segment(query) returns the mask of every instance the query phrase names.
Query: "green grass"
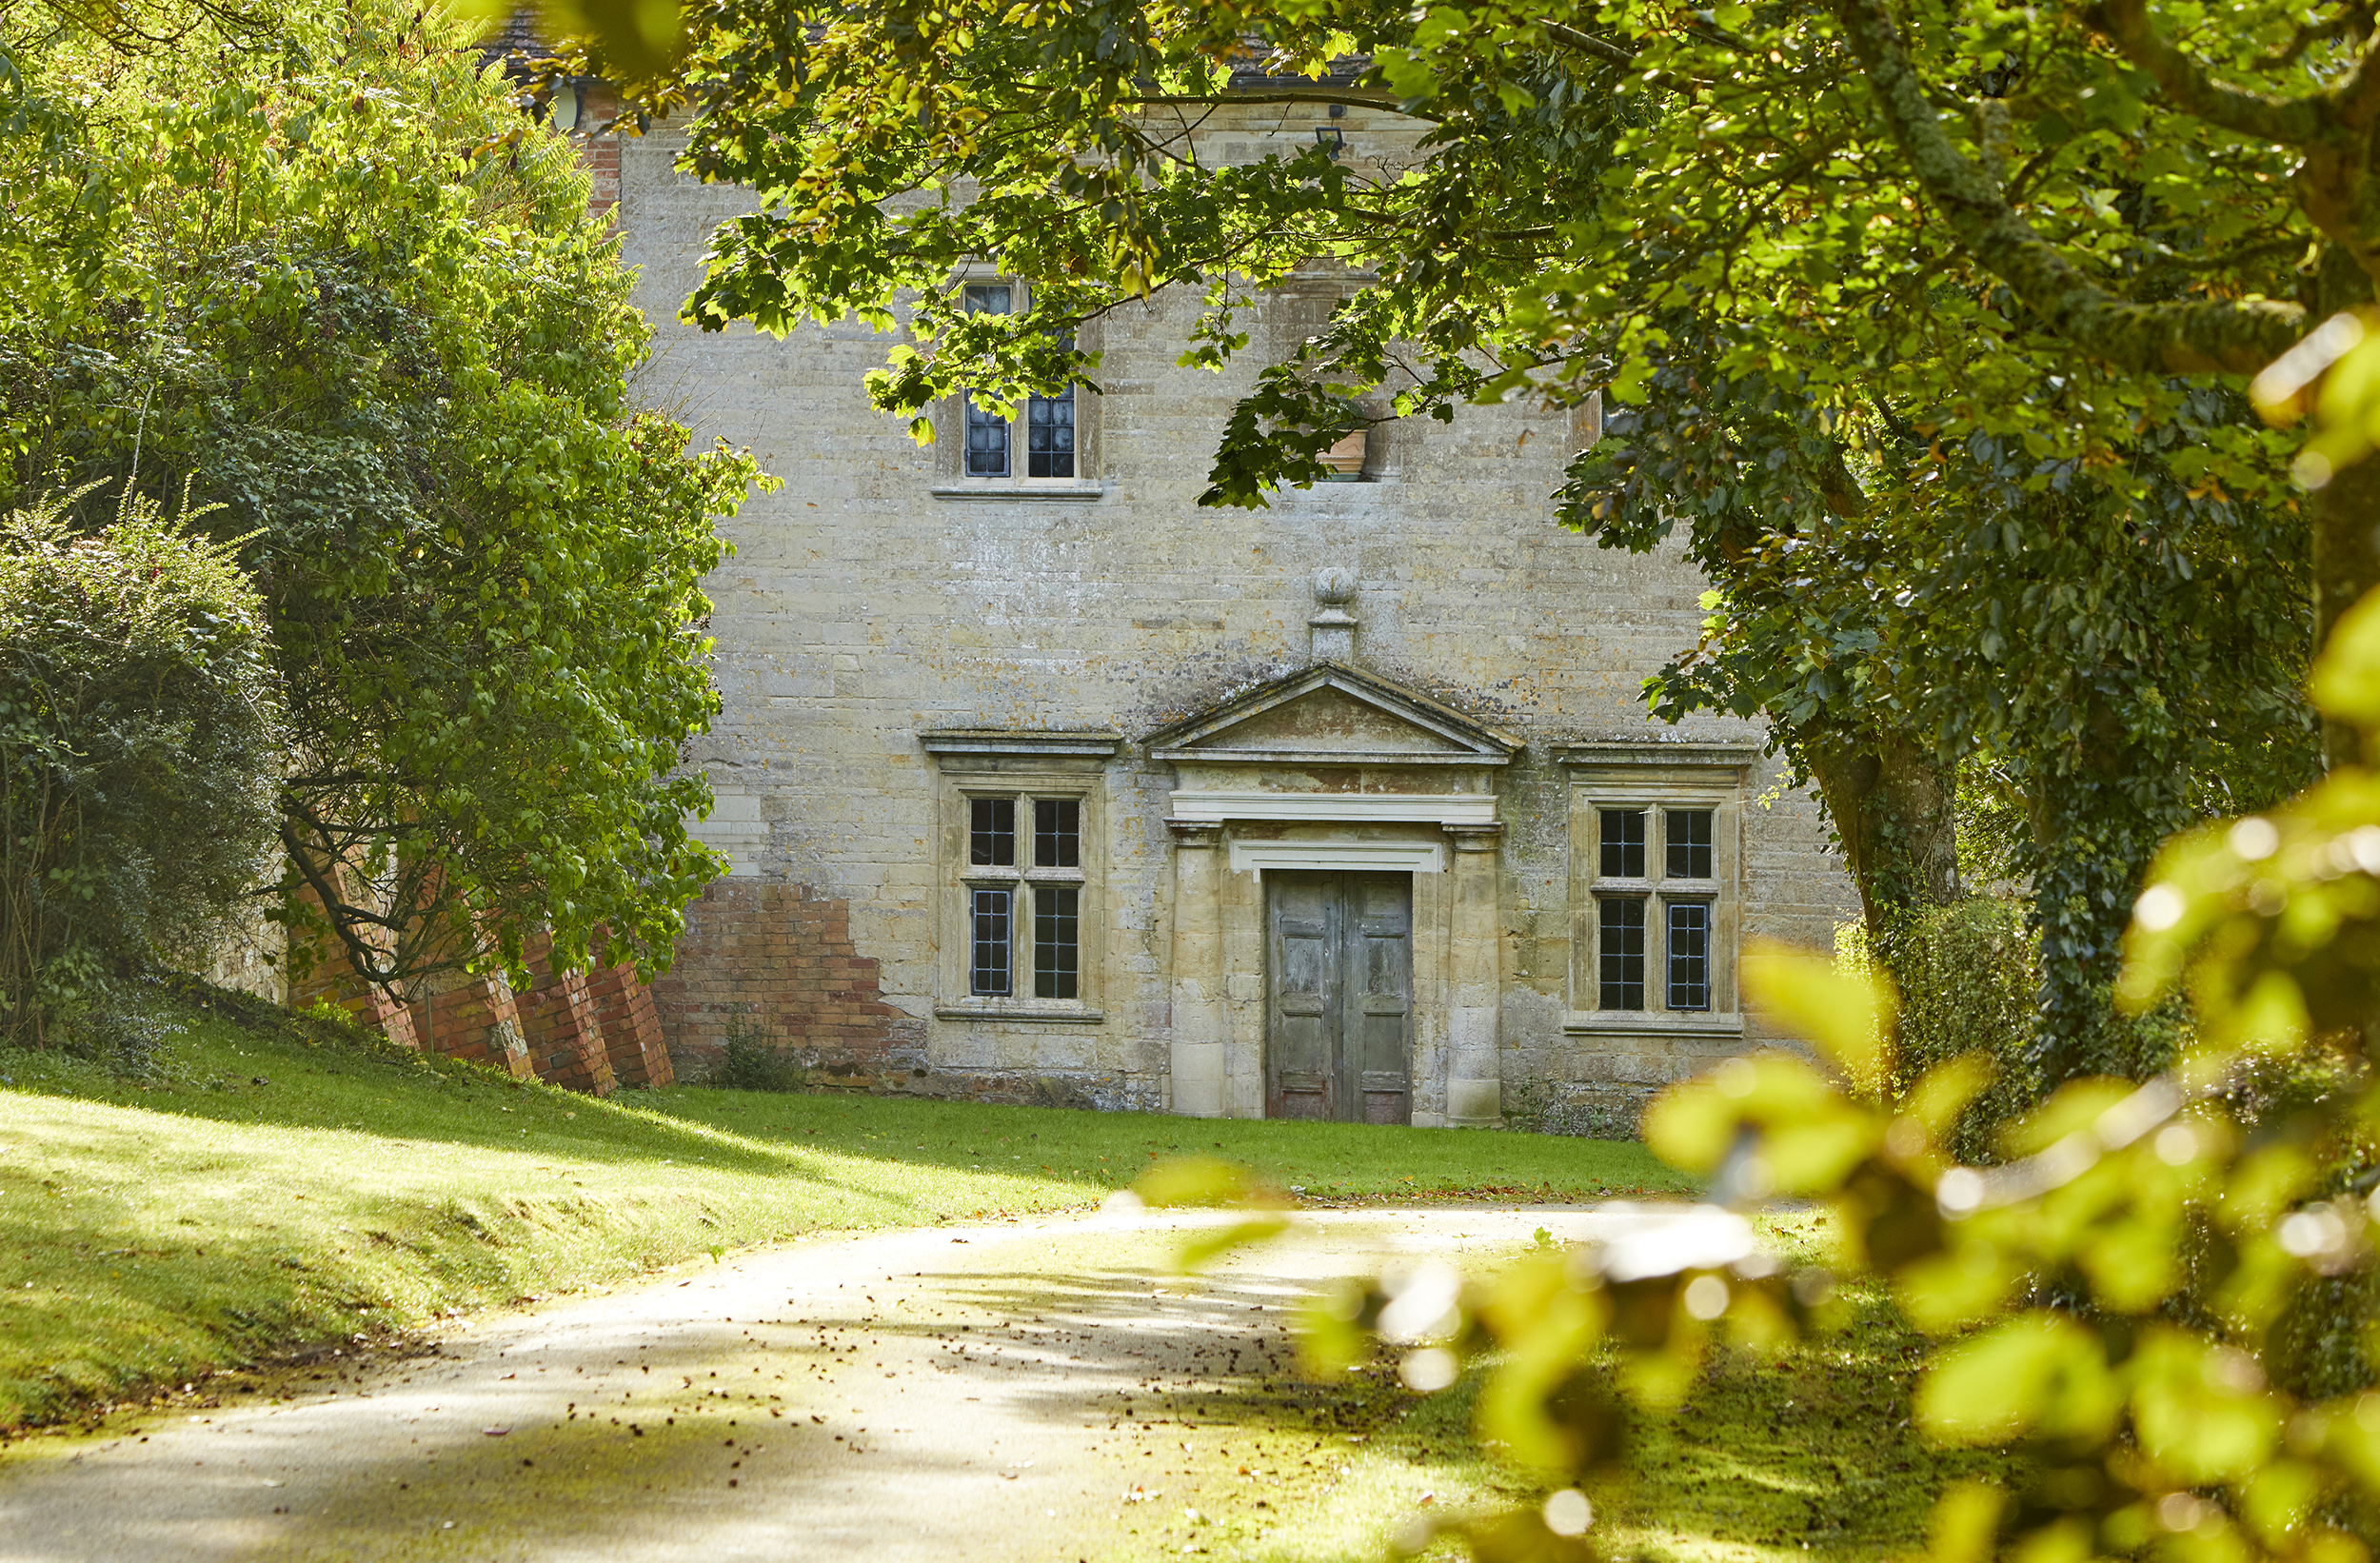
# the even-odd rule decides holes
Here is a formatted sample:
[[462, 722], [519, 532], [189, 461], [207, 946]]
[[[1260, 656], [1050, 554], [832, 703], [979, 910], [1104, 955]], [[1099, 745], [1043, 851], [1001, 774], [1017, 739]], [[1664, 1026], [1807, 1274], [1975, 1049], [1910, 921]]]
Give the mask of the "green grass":
[[1081, 1208], [1130, 1183], [1153, 1159], [1191, 1151], [1240, 1159], [1319, 1199], [1576, 1197], [1674, 1185], [1641, 1146], [1517, 1135], [1183, 1118], [829, 1095], [764, 1095], [684, 1088], [595, 1100], [382, 1045], [336, 1026], [290, 1019], [236, 997], [186, 989], [160, 1003], [172, 1036], [145, 1082], [60, 1056], [0, 1049], [0, 1430], [75, 1415], [121, 1395], [293, 1350], [398, 1332], [438, 1315], [612, 1283], [692, 1258], [801, 1234]]

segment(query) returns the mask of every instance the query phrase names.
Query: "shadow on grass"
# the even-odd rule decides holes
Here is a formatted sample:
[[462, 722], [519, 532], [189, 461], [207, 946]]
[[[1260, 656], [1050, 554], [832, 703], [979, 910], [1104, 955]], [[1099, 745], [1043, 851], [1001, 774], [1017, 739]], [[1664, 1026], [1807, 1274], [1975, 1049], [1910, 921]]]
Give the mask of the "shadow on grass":
[[30, 1066], [1, 1073], [48, 1073], [60, 1094], [218, 1122], [363, 1131], [394, 1138], [572, 1157], [610, 1163], [659, 1161], [818, 1177], [820, 1170], [784, 1157], [786, 1149], [813, 1150], [954, 1174], [1005, 1175], [1040, 1187], [1005, 1208], [1049, 1209], [1127, 1186], [1157, 1159], [1181, 1154], [1220, 1155], [1316, 1195], [1588, 1197], [1685, 1186], [1638, 1144], [1523, 1135], [1259, 1120], [1221, 1120], [824, 1093], [764, 1094], [694, 1087], [621, 1094], [601, 1101], [481, 1067], [398, 1048], [353, 1028], [276, 1008], [249, 996], [179, 981], [160, 1002], [183, 1034], [169, 1048], [161, 1083], [113, 1078], [97, 1066], [38, 1069], [40, 1056], [13, 1055]]

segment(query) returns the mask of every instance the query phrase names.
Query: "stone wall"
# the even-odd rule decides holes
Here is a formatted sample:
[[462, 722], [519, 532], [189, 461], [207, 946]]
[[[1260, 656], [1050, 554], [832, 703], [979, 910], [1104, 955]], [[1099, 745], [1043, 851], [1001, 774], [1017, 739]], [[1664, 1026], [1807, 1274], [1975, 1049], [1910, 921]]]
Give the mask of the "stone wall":
[[[698, 830], [735, 860], [734, 875], [693, 906], [679, 963], [655, 993], [673, 1051], [689, 1066], [716, 1050], [735, 1006], [802, 1057], [857, 1078], [942, 1082], [969, 1094], [1064, 1093], [1109, 1105], [1165, 1105], [1182, 1018], [1174, 970], [1175, 848], [1166, 827], [1178, 768], [1146, 754], [1140, 739], [1311, 659], [1317, 577], [1344, 576], [1349, 655], [1365, 668], [1518, 737], [1523, 746], [1495, 781], [1500, 821], [1493, 911], [1463, 938], [1493, 940], [1501, 1078], [1559, 1086], [1570, 1121], [1618, 1122], [1657, 1085], [1764, 1037], [1756, 1016], [1727, 1036], [1686, 1030], [1612, 1039], [1577, 1030], [1574, 967], [1582, 917], [1572, 874], [1570, 742], [1759, 742], [1756, 724], [1708, 716], [1670, 729], [1645, 713], [1641, 683], [1698, 637], [1703, 584], [1674, 544], [1643, 557], [1606, 551], [1553, 524], [1550, 498], [1594, 417], [1520, 402], [1377, 427], [1359, 481], [1282, 492], [1266, 511], [1201, 509], [1196, 502], [1229, 407], [1261, 365], [1289, 356], [1350, 286], [1326, 266], [1268, 295], [1244, 316], [1252, 346], [1220, 376], [1175, 363], [1198, 298], [1170, 290], [1085, 326], [1083, 342], [1101, 352], [1098, 393], [1080, 396], [1084, 472], [1069, 493], [973, 489], [958, 480], [950, 407], [935, 448], [868, 408], [862, 378], [895, 340], [851, 321], [780, 340], [739, 326], [704, 333], [677, 321], [714, 225], [748, 209], [749, 196], [676, 172], [677, 138], [665, 129], [616, 144], [619, 231], [658, 338], [641, 388], [710, 437], [751, 447], [785, 488], [753, 498], [724, 528], [738, 551], [708, 582], [723, 713], [689, 753], [717, 789], [721, 807]], [[941, 770], [920, 737], [944, 729], [1110, 731], [1117, 747], [1099, 762], [1102, 965], [1097, 1016], [1067, 1020], [952, 1013]], [[1739, 932], [1826, 948], [1854, 902], [1813, 802], [1760, 762], [1744, 782]], [[1217, 154], [1244, 159], [1312, 138], [1279, 109], [1215, 117]], [[1412, 129], [1358, 109], [1340, 121], [1357, 168], [1393, 173]], [[1240, 1003], [1261, 989], [1261, 970], [1227, 973]]]

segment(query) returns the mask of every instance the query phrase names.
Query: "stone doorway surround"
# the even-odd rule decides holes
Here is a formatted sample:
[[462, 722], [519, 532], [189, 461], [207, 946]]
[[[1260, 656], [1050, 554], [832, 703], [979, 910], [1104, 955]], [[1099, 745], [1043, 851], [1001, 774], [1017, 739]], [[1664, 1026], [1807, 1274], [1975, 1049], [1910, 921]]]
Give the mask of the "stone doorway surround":
[[1499, 854], [1503, 830], [1495, 780], [1522, 745], [1418, 692], [1336, 662], [1318, 662], [1150, 736], [1148, 758], [1174, 765], [1177, 784], [1165, 822], [1173, 846], [1168, 1106], [1184, 1116], [1255, 1118], [1264, 1115], [1266, 908], [1261, 876], [1268, 870], [1311, 869], [1412, 874], [1412, 1121], [1418, 1126], [1494, 1125], [1501, 1120]]

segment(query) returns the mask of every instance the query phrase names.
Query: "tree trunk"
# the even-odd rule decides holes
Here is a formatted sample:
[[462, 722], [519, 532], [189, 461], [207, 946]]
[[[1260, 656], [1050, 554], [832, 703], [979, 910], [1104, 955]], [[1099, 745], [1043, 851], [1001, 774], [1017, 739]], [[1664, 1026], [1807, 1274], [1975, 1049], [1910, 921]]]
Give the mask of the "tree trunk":
[[[2314, 650], [2320, 652], [2341, 615], [2380, 583], [2380, 456], [2370, 456], [2340, 471], [2310, 499], [2310, 565], [2314, 600]], [[2327, 243], [2300, 298], [2316, 321], [2345, 310], [2373, 307], [2376, 283], [2345, 245]], [[2332, 770], [2363, 761], [2362, 744], [2353, 727], [2325, 719], [2323, 732], [2326, 766]]]
[[1803, 742], [1804, 757], [1840, 840], [1862, 903], [1863, 920], [1874, 948], [1888, 950], [1894, 913], [1949, 903], [1960, 895], [1954, 814], [1954, 773], [1919, 744], [1898, 737], [1878, 738], [1843, 729], [1807, 733]]
[[[2326, 644], [2335, 623], [2357, 601], [2380, 585], [2380, 455], [2372, 455], [2340, 471], [2311, 499], [2311, 559], [2314, 596], [2316, 649]], [[2326, 719], [2323, 724], [2325, 760], [2331, 770], [2366, 760], [2358, 733], [2351, 725]]]

